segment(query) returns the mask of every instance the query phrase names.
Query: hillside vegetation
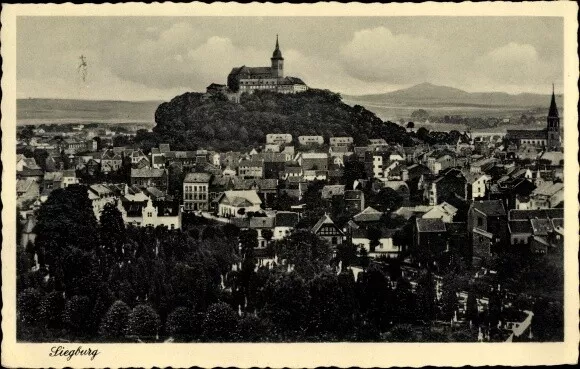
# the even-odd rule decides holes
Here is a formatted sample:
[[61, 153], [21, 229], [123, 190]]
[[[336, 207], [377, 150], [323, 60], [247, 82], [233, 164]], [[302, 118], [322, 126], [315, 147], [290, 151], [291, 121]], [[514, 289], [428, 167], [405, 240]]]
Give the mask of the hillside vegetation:
[[160, 105], [155, 113], [155, 126], [152, 134], [148, 135], [142, 132], [138, 135], [139, 141], [166, 142], [176, 149], [195, 149], [199, 147], [224, 150], [237, 150], [264, 142], [267, 133], [291, 133], [296, 142], [299, 135], [323, 135], [326, 141], [332, 136], [353, 136], [356, 145], [365, 145], [369, 138], [383, 138], [387, 141], [409, 145], [412, 141], [404, 128], [392, 122], [384, 122], [373, 113], [358, 105], [350, 106], [342, 102], [340, 95], [329, 91], [312, 89], [306, 92], [293, 95], [287, 95], [261, 91], [249, 95], [243, 94], [239, 104], [230, 102], [223, 96], [208, 96], [201, 93], [186, 93]]

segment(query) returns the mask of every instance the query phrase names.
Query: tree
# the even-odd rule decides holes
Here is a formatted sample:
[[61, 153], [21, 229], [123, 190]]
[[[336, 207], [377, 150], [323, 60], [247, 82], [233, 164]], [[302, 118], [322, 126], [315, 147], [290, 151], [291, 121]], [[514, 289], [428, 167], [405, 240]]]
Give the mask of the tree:
[[117, 299], [111, 306], [102, 320], [100, 326], [99, 333], [104, 337], [118, 339], [124, 337], [127, 331], [128, 319], [129, 319], [130, 309], [125, 302]]
[[283, 240], [276, 242], [275, 248], [280, 259], [285, 259], [287, 263], [294, 266], [296, 272], [304, 277], [311, 278], [317, 273], [325, 269], [329, 264], [332, 257], [332, 250], [328, 242], [322, 240], [309, 231], [301, 230], [297, 230]]
[[233, 340], [238, 321], [238, 317], [236, 313], [227, 303], [219, 302], [209, 306], [202, 324], [203, 335], [206, 340], [213, 341], [228, 341]]
[[159, 315], [157, 313], [150, 305], [141, 304], [134, 307], [129, 316], [127, 331], [130, 334], [143, 337], [149, 337], [154, 336], [157, 334], [160, 323]]
[[247, 230], [241, 231], [239, 237], [241, 253], [243, 258], [248, 258], [253, 257], [253, 251], [258, 245], [258, 235], [256, 229], [249, 229]]
[[368, 252], [365, 247], [361, 246], [359, 252], [359, 258], [360, 264], [363, 269], [365, 269], [369, 266], [370, 260], [370, 256], [369, 258]]
[[196, 332], [197, 322], [197, 317], [195, 313], [189, 308], [182, 306], [174, 310], [168, 315], [166, 325], [166, 329], [169, 334], [173, 336], [192, 336], [201, 332]]
[[393, 306], [389, 303], [392, 295], [386, 274], [376, 265], [372, 265], [363, 272], [358, 281], [360, 297], [361, 311], [364, 315], [366, 321], [380, 330], [386, 329], [393, 314]]
[[466, 319], [476, 325], [479, 323], [479, 317], [477, 300], [474, 291], [470, 291], [468, 294], [467, 302], [466, 307]]
[[419, 109], [412, 112], [411, 117], [412, 119], [420, 121], [424, 121], [428, 119], [429, 118], [429, 114], [426, 110], [422, 109]]
[[370, 251], [374, 252], [376, 247], [380, 245], [380, 240], [382, 233], [380, 229], [376, 227], [372, 226], [367, 229], [367, 238], [369, 239], [369, 243]]
[[428, 270], [423, 272], [423, 273], [419, 279], [417, 287], [417, 305], [418, 309], [417, 314], [418, 319], [422, 319], [429, 322], [435, 319], [435, 301], [436, 297], [435, 288], [435, 284], [432, 273]]
[[336, 323], [342, 319], [339, 309], [341, 298], [341, 293], [338, 278], [335, 273], [327, 271], [317, 275], [309, 282], [310, 296], [310, 302], [308, 316], [310, 320], [307, 326], [312, 334], [319, 335], [331, 332], [336, 332], [342, 327]]
[[404, 324], [402, 325], [397, 325], [390, 329], [386, 336], [386, 342], [419, 342], [419, 337], [415, 329], [412, 325]]
[[407, 124], [406, 128], [409, 129], [414, 129], [415, 125], [414, 122], [410, 121]]
[[262, 238], [265, 240], [266, 244], [267, 246], [272, 239], [273, 237], [273, 231], [269, 229], [263, 229], [261, 233], [262, 233]]
[[90, 327], [92, 306], [88, 297], [76, 295], [70, 298], [65, 304], [63, 315], [63, 320], [65, 324], [71, 331], [81, 333], [86, 333]]
[[337, 252], [336, 256], [338, 261], [342, 263], [342, 268], [344, 269], [351, 265], [355, 264], [357, 257], [357, 247], [350, 242], [344, 242], [337, 246]]
[[401, 207], [403, 203], [403, 197], [399, 193], [391, 188], [385, 187], [380, 190], [378, 194], [374, 196], [374, 197], [371, 201], [372, 206], [376, 206], [378, 211], [379, 210], [386, 212], [393, 211]]
[[120, 211], [119, 211], [115, 203], [107, 203], [103, 208], [100, 219], [100, 229], [101, 243], [109, 253], [119, 258], [123, 256], [123, 247], [127, 241], [125, 225]]
[[365, 170], [364, 162], [362, 162], [353, 158], [354, 159], [349, 159], [344, 162], [343, 174], [341, 183], [343, 183], [348, 190], [353, 188], [354, 181], [361, 179], [367, 179], [367, 174]]
[[53, 328], [57, 328], [61, 327], [62, 323], [62, 317], [65, 305], [65, 300], [62, 292], [58, 291], [52, 291], [45, 295], [40, 304], [39, 315], [41, 320], [44, 321], [47, 326]]
[[40, 309], [41, 299], [42, 298], [41, 294], [37, 289], [31, 288], [27, 288], [19, 294], [17, 300], [18, 314], [21, 321], [25, 323], [32, 324], [38, 322]]
[[401, 323], [402, 322], [411, 323], [415, 321], [416, 317], [417, 304], [415, 295], [412, 291], [412, 287], [409, 281], [401, 277], [398, 279], [395, 291], [395, 299], [396, 303], [395, 308], [395, 315]]
[[564, 319], [563, 304], [559, 301], [551, 301], [545, 298], [540, 298], [534, 305], [534, 315], [532, 321], [532, 329], [536, 340], [541, 341], [563, 341], [564, 337]]
[[294, 271], [289, 273], [276, 273], [271, 275], [264, 288], [263, 296], [265, 304], [262, 313], [270, 319], [275, 326], [278, 334], [288, 337], [299, 337], [301, 336], [307, 322], [308, 311], [310, 296], [305, 280]]
[[242, 342], [268, 342], [272, 337], [272, 332], [273, 328], [269, 320], [257, 317], [256, 315], [244, 315], [239, 321], [237, 327], [237, 339]]

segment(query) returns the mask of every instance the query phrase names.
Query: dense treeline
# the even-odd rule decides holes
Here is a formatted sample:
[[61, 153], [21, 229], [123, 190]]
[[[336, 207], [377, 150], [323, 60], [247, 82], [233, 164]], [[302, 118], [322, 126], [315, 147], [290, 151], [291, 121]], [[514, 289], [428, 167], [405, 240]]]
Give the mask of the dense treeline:
[[137, 140], [149, 147], [158, 142], [168, 142], [177, 149], [195, 149], [199, 147], [223, 150], [236, 150], [263, 142], [267, 133], [291, 133], [295, 140], [301, 135], [322, 135], [326, 141], [332, 136], [353, 136], [356, 145], [368, 144], [368, 138], [383, 138], [390, 142], [396, 142], [408, 145], [412, 143], [411, 136], [407, 134], [405, 128], [391, 122], [384, 122], [373, 113], [358, 105], [352, 107], [343, 103], [339, 94], [324, 90], [311, 89], [303, 93], [295, 94], [280, 94], [264, 91], [242, 95], [239, 104], [230, 102], [223, 96], [218, 95], [209, 97], [201, 93], [186, 93], [160, 105], [155, 114], [156, 125], [151, 133], [141, 132]]
[[[258, 236], [255, 230], [243, 231], [229, 224], [213, 224], [205, 220], [188, 219], [185, 230], [169, 230], [163, 227], [141, 228], [126, 226], [115, 205], [106, 205], [99, 222], [95, 219], [85, 186], [75, 185], [54, 190], [39, 211], [35, 242], [18, 248], [17, 255], [18, 340], [47, 342], [57, 340], [120, 342], [140, 340], [148, 342], [169, 339], [188, 342], [203, 341], [281, 342], [288, 341], [474, 341], [479, 327], [493, 327], [510, 312], [501, 311], [503, 295], [489, 291], [485, 285], [473, 284], [457, 264], [448, 260], [440, 291], [436, 292], [437, 279], [431, 267], [420, 269], [412, 282], [403, 277], [400, 261], [370, 262], [367, 254], [346, 242], [334, 252], [330, 245], [307, 230], [298, 230], [282, 241], [272, 241], [272, 233], [262, 235], [271, 241], [265, 252], [278, 258], [268, 264], [259, 263], [257, 257]], [[557, 340], [562, 338], [562, 306], [551, 298], [536, 301], [542, 308], [534, 322], [534, 333], [542, 340]], [[442, 329], [432, 329], [434, 322], [449, 322], [459, 307], [458, 291], [469, 291], [465, 316], [473, 325]], [[523, 280], [508, 276], [512, 262], [507, 259], [496, 267], [503, 280], [510, 279], [512, 287]], [[489, 309], [479, 312], [475, 297], [490, 296]], [[530, 310], [529, 300], [524, 298], [518, 308]], [[349, 265], [355, 265], [363, 269], [356, 278]], [[528, 273], [537, 273], [545, 267], [539, 265]]]
[[[186, 231], [176, 230], [126, 227], [116, 206], [106, 206], [99, 222], [95, 219], [84, 187], [76, 185], [54, 191], [39, 211], [36, 242], [18, 250], [17, 280], [19, 321], [18, 330], [19, 339], [44, 341], [57, 339], [111, 341], [173, 339], [185, 341], [225, 341], [392, 340], [407, 339], [416, 332], [408, 326], [402, 330], [398, 325], [413, 324], [419, 319], [430, 321], [444, 312], [435, 305], [433, 275], [427, 271], [421, 278], [416, 292], [412, 292], [409, 282], [401, 278], [399, 269], [388, 270], [368, 263], [357, 279], [346, 266], [356, 261], [356, 249], [348, 245], [341, 247], [336, 258], [328, 244], [307, 231], [298, 231], [284, 241], [272, 242], [268, 251], [279, 256], [280, 264], [258, 265], [254, 254], [258, 238], [256, 231], [241, 231], [234, 226], [201, 224]], [[442, 337], [422, 337], [426, 340], [438, 340]], [[343, 271], [338, 274], [339, 262]]]

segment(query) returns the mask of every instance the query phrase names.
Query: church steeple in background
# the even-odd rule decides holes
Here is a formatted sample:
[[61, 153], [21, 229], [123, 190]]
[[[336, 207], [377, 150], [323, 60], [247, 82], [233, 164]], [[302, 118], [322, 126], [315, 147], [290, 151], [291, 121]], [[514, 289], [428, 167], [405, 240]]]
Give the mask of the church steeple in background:
[[550, 106], [547, 119], [547, 146], [548, 150], [559, 150], [561, 147], [561, 141], [560, 120], [557, 106], [555, 96], [554, 85], [553, 83], [553, 88]]
[[548, 115], [550, 117], [557, 117], [559, 116], [555, 98], [554, 85], [553, 83], [553, 89], [552, 93], [551, 102]]

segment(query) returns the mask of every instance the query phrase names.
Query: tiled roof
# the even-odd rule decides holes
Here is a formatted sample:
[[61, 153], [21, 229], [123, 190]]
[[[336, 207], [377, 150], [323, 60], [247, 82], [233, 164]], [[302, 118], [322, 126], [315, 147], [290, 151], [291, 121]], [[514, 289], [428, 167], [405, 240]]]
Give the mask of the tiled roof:
[[474, 209], [479, 211], [488, 216], [501, 216], [506, 215], [505, 209], [501, 200], [483, 200], [479, 201], [474, 201], [473, 205]]
[[564, 213], [563, 208], [554, 208], [550, 209], [525, 210], [510, 210], [509, 215], [510, 220], [541, 218], [539, 219], [553, 218], [551, 219], [558, 218], [564, 218]]
[[519, 233], [532, 234], [532, 226], [529, 220], [512, 220], [514, 221], [509, 221], [508, 225], [510, 233], [512, 234]]
[[440, 219], [430, 219], [416, 218], [417, 231], [422, 233], [429, 232], [446, 232], [445, 223]]
[[220, 198], [220, 201], [224, 201], [234, 206], [239, 206], [237, 207], [243, 206], [258, 205], [262, 203], [262, 202], [257, 194], [255, 190], [244, 190], [240, 191], [225, 191]]
[[254, 216], [249, 219], [249, 224], [250, 228], [255, 229], [270, 229], [274, 227], [275, 219], [274, 217], [262, 217]]
[[507, 135], [509, 138], [516, 139], [546, 139], [546, 131], [544, 130], [507, 130]]
[[552, 196], [558, 192], [563, 190], [563, 183], [554, 183], [550, 181], [547, 181], [542, 184], [534, 190], [532, 192], [532, 196], [535, 195], [548, 196]]
[[57, 172], [46, 172], [44, 175], [44, 181], [62, 181], [63, 173], [59, 171]]
[[199, 172], [195, 173], [188, 173], [184, 179], [184, 183], [207, 183], [209, 182], [211, 178], [211, 174], [207, 173]]
[[17, 179], [16, 188], [17, 193], [24, 193], [28, 191], [32, 185], [34, 183], [35, 183], [34, 179], [26, 178], [28, 179], [18, 180]]
[[369, 207], [366, 208], [361, 212], [355, 215], [353, 218], [355, 222], [373, 222], [380, 221], [381, 217], [382, 217], [383, 213], [369, 206]]
[[342, 195], [344, 195], [345, 191], [345, 186], [343, 185], [325, 185], [322, 189], [321, 193], [321, 197], [324, 199], [329, 199], [333, 196]]
[[71, 177], [75, 178], [76, 176], [76, 171], [74, 170], [64, 170], [62, 176], [65, 177]]
[[334, 226], [337, 230], [341, 232], [330, 217], [329, 218], [328, 214], [324, 214], [313, 227], [312, 230], [313, 233], [317, 233], [323, 225], [330, 225]]
[[275, 220], [275, 226], [278, 227], [295, 227], [299, 220], [299, 218], [298, 213], [294, 212], [280, 211], [276, 213]]
[[157, 178], [162, 177], [165, 173], [163, 169], [148, 168], [144, 168], [138, 169], [132, 168], [131, 171], [131, 178]]
[[533, 231], [534, 235], [546, 235], [554, 229], [550, 220], [546, 219], [531, 219], [530, 221]]

